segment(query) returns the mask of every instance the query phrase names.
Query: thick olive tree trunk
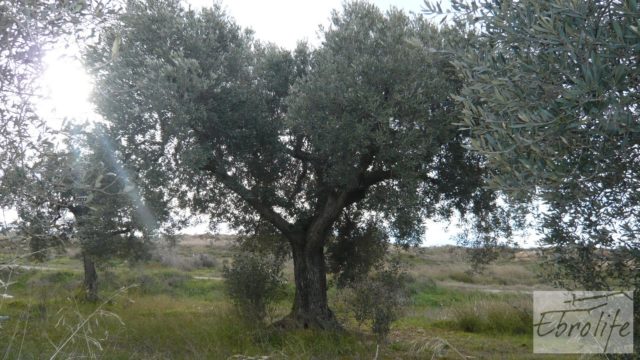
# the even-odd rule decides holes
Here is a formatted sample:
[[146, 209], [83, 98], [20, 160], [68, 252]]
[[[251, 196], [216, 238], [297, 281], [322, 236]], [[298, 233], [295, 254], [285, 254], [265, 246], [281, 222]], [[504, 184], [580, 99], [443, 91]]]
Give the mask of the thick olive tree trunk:
[[87, 301], [94, 302], [98, 301], [98, 278], [95, 266], [94, 260], [87, 254], [83, 254], [84, 276], [84, 280], [83, 284], [85, 292], [85, 298]]
[[340, 326], [328, 305], [327, 296], [326, 270], [323, 245], [309, 246], [308, 242], [292, 243], [292, 251], [294, 266], [295, 288], [295, 296], [292, 311], [287, 317], [279, 321], [276, 326], [288, 328], [340, 329]]

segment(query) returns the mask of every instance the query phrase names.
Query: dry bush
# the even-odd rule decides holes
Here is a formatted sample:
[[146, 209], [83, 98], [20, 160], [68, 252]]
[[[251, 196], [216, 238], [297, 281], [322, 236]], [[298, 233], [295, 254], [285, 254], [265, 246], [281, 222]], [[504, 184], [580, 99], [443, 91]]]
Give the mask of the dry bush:
[[528, 297], [506, 299], [493, 299], [479, 300], [450, 307], [449, 319], [454, 328], [467, 332], [480, 333], [503, 334], [526, 334], [532, 332], [532, 300]]
[[174, 268], [185, 271], [189, 271], [201, 268], [214, 268], [218, 265], [218, 261], [211, 255], [204, 253], [194, 254], [191, 256], [182, 255], [175, 251], [175, 249], [162, 248], [157, 250], [152, 254], [152, 258], [165, 266]]
[[486, 282], [508, 285], [533, 285], [539, 283], [540, 281], [536, 274], [525, 266], [521, 264], [493, 264], [488, 266], [486, 273], [481, 275], [485, 275]]

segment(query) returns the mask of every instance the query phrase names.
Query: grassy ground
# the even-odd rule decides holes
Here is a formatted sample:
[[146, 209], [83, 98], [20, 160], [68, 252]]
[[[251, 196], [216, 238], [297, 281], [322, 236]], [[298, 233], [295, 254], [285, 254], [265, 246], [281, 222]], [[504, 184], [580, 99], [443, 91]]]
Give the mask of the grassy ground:
[[[232, 252], [227, 246], [192, 244], [156, 255], [155, 262], [133, 266], [115, 262], [100, 272], [100, 290], [104, 301], [97, 304], [78, 302], [81, 278], [81, 263], [72, 257], [59, 256], [41, 265], [49, 269], [7, 268], [0, 270], [0, 279], [9, 285], [6, 293], [14, 297], [0, 298], [0, 315], [10, 317], [0, 322], [0, 359], [98, 358], [114, 359], [374, 359], [377, 351], [379, 359], [557, 359], [579, 358], [532, 355], [531, 297], [528, 290], [547, 287], [536, 278], [534, 260], [502, 259], [481, 275], [471, 275], [460, 250], [455, 248], [430, 248], [396, 252], [405, 262], [412, 277], [410, 306], [394, 325], [386, 343], [378, 344], [366, 326], [359, 327], [341, 308], [336, 290], [329, 291], [334, 310], [346, 325], [346, 332], [285, 331], [245, 323], [235, 313], [224, 293], [220, 276], [222, 265]], [[276, 318], [288, 313], [290, 299], [277, 304], [272, 315]], [[294, 294], [290, 286], [289, 297]]]

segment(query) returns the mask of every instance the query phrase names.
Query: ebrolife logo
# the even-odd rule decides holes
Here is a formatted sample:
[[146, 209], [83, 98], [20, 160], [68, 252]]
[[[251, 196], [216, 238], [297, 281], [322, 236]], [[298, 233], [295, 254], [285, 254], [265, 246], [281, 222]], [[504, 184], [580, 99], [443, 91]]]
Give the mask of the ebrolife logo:
[[534, 353], [633, 353], [633, 291], [534, 291], [533, 298], [533, 319]]

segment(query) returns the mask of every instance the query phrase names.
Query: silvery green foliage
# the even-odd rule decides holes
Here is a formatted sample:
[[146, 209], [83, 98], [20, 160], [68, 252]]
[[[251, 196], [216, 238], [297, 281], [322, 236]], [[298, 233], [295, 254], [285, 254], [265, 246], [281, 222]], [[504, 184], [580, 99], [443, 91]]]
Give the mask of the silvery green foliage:
[[0, 206], [11, 207], [21, 193], [22, 177], [31, 162], [39, 156], [44, 156], [53, 147], [51, 133], [46, 127], [46, 119], [39, 118], [35, 112], [34, 102], [39, 100], [38, 78], [44, 70], [43, 58], [45, 54], [54, 44], [90, 38], [92, 29], [96, 29], [116, 11], [107, 1], [95, 0], [88, 1], [18, 0], [0, 0]]
[[505, 191], [518, 200], [538, 200], [544, 204], [545, 211], [541, 219], [542, 244], [548, 246], [548, 257], [544, 267], [558, 284], [569, 288], [610, 289], [640, 288], [640, 241], [640, 151], [640, 70], [638, 56], [640, 49], [640, 6], [636, 0], [605, 1], [601, 0], [577, 1], [560, 0], [484, 1], [453, 1], [454, 17], [457, 26], [472, 30], [468, 35], [469, 45], [454, 63], [464, 76], [466, 83], [457, 99], [464, 107], [461, 127], [470, 131], [472, 148], [486, 156], [491, 173], [490, 184]]
[[[457, 99], [464, 107], [461, 127], [471, 132], [471, 146], [486, 157], [491, 171], [490, 184], [505, 191], [517, 199], [541, 200], [546, 210], [541, 225], [545, 244], [555, 246], [555, 256], [550, 260], [564, 269], [559, 279], [572, 279], [589, 288], [604, 288], [612, 286], [638, 286], [638, 237], [640, 233], [639, 153], [640, 139], [639, 103], [640, 97], [640, 71], [637, 54], [640, 50], [640, 8], [637, 1], [580, 1], [546, 0], [542, 1], [454, 1], [455, 20], [458, 25], [475, 30], [468, 34], [469, 45], [455, 63], [467, 82]], [[603, 248], [616, 249], [611, 252], [599, 251]]]
[[346, 213], [343, 218], [339, 220], [337, 227], [337, 234], [328, 241], [326, 252], [327, 267], [330, 273], [334, 274], [334, 280], [337, 288], [343, 288], [353, 283], [361, 281], [366, 278], [372, 269], [382, 265], [389, 246], [390, 240], [384, 229], [372, 221], [365, 224], [358, 224]]
[[224, 282], [227, 293], [242, 316], [252, 321], [263, 321], [269, 313], [270, 307], [277, 301], [282, 299], [285, 294], [285, 282], [282, 271], [283, 265], [282, 259], [257, 253], [242, 252], [233, 256], [232, 262], [230, 266], [225, 265], [223, 269]]
[[389, 333], [392, 323], [400, 317], [403, 308], [407, 303], [408, 299], [407, 280], [407, 275], [397, 262], [391, 262], [382, 266], [367, 277], [358, 280], [349, 284], [347, 288], [347, 307], [359, 324], [368, 323], [379, 340], [384, 340]]
[[452, 209], [478, 212], [489, 211], [494, 196], [482, 189], [481, 158], [464, 151], [465, 136], [452, 125], [459, 113], [451, 97], [462, 85], [446, 54], [425, 51], [425, 46], [441, 47], [441, 38], [457, 36], [454, 30], [439, 30], [420, 17], [410, 17], [395, 9], [384, 15], [372, 5], [352, 4], [332, 15], [332, 24], [324, 31], [325, 41], [318, 50], [310, 50], [303, 44], [291, 52], [254, 40], [251, 33], [236, 26], [218, 6], [200, 11], [186, 10], [177, 2], [156, 0], [143, 3], [132, 1], [118, 22], [102, 34], [103, 41], [88, 52], [86, 59], [98, 81], [95, 99], [125, 160], [147, 189], [167, 188], [163, 196], [175, 197], [177, 205], [208, 213], [241, 229], [251, 229], [260, 218], [282, 233], [300, 231], [314, 221], [323, 205], [339, 197], [341, 206], [331, 218], [334, 222], [347, 204], [385, 214], [391, 232], [399, 241], [420, 242], [422, 216], [449, 215]]
[[638, 125], [638, 73], [637, 54], [640, 35], [637, 28], [640, 17], [637, 1], [581, 1], [547, 0], [543, 1], [454, 1], [454, 8], [458, 10], [458, 25], [475, 26], [475, 32], [469, 33], [469, 46], [455, 63], [467, 81], [458, 100], [464, 105], [464, 118], [460, 125], [472, 131], [472, 147], [485, 154], [496, 173], [492, 178], [493, 184], [511, 192], [540, 189], [569, 190], [563, 183], [582, 184], [582, 191], [593, 192], [596, 183], [621, 195], [631, 186], [628, 178], [635, 170]]

